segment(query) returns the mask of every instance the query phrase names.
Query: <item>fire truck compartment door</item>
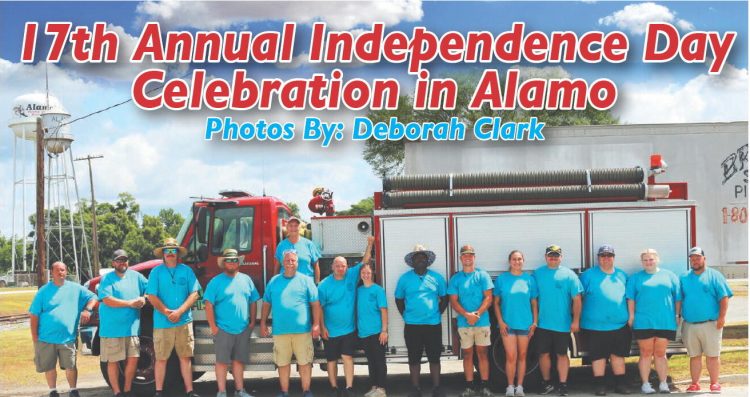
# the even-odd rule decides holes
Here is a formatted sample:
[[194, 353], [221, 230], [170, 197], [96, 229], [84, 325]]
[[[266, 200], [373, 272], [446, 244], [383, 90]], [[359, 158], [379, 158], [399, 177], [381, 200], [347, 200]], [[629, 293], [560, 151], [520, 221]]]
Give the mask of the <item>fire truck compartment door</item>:
[[636, 273], [642, 269], [640, 262], [640, 252], [647, 248], [652, 248], [658, 251], [660, 259], [659, 267], [671, 270], [679, 276], [688, 269], [688, 252], [691, 239], [690, 232], [690, 214], [688, 208], [668, 208], [666, 209], [647, 209], [597, 210], [590, 213], [591, 252], [592, 266], [596, 265], [596, 252], [601, 244], [609, 244], [613, 246], [616, 252], [615, 265], [630, 274]]
[[[389, 331], [388, 354], [407, 354], [403, 332], [405, 322], [396, 308], [394, 294], [397, 283], [402, 274], [412, 269], [404, 262], [404, 256], [413, 250], [415, 245], [420, 244], [433, 251], [436, 256], [436, 261], [429, 268], [448, 279], [448, 218], [444, 216], [427, 216], [423, 217], [393, 218], [381, 218], [380, 222], [381, 244], [381, 254], [383, 269], [382, 279], [388, 303], [388, 325]], [[451, 348], [451, 340], [448, 308], [442, 317], [442, 338], [445, 351]]]
[[563, 257], [561, 265], [578, 271], [583, 265], [584, 242], [583, 233], [583, 212], [554, 212], [538, 213], [525, 213], [470, 215], [456, 216], [454, 220], [456, 240], [455, 254], [458, 259], [460, 247], [465, 244], [471, 244], [476, 250], [476, 265], [489, 272], [493, 279], [500, 273], [508, 270], [508, 253], [517, 249], [524, 253], [525, 257], [524, 269], [529, 271], [545, 264], [544, 256], [546, 247], [552, 243], [562, 247]]

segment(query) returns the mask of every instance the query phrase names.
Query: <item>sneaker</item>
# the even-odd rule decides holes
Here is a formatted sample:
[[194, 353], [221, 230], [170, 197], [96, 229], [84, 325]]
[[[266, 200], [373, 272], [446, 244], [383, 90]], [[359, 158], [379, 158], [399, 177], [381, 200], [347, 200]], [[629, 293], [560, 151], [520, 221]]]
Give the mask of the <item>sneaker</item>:
[[644, 394], [652, 394], [656, 393], [656, 391], [652, 386], [650, 383], [643, 383], [641, 388], [641, 392]]
[[697, 383], [691, 383], [686, 390], [686, 392], [691, 393], [696, 393], [701, 391], [701, 388], [699, 384]]
[[156, 391], [153, 397], [163, 397], [163, 392], [161, 391]]
[[331, 388], [330, 396], [333, 397], [341, 397], [342, 395], [341, 389], [337, 387], [333, 388]]
[[563, 383], [561, 383], [558, 388], [558, 395], [561, 396], [567, 396], [568, 394], [568, 389], [567, 384]]
[[522, 385], [519, 385], [515, 387], [515, 397], [525, 397], [525, 395], [524, 390]]
[[718, 383], [714, 383], [710, 385], [710, 392], [713, 394], [720, 394], [721, 392], [721, 385]]
[[540, 393], [539, 394], [543, 395], [547, 395], [553, 392], [554, 392], [555, 388], [552, 384], [552, 383], [547, 381], [543, 381]]
[[234, 397], [254, 397], [248, 393], [243, 389], [241, 389], [236, 391], [235, 392]]
[[432, 397], [446, 397], [446, 395], [444, 390], [441, 386], [437, 386], [433, 388], [432, 393]]
[[344, 397], [352, 397], [354, 396], [354, 392], [352, 388], [346, 388], [342, 390], [342, 392], [341, 396]]
[[288, 392], [284, 392], [282, 391], [276, 396], [279, 397], [289, 397], [289, 396]]
[[227, 395], [226, 391], [218, 391], [216, 395], [216, 397], [227, 397]]
[[200, 397], [200, 395], [194, 391], [190, 391], [186, 393], [186, 397]]
[[422, 392], [420, 388], [416, 387], [412, 387], [412, 389], [408, 395], [408, 397], [422, 397]]
[[50, 391], [49, 393], [49, 397], [60, 397], [58, 392], [55, 389], [54, 391]]
[[313, 393], [309, 390], [305, 391], [304, 390], [302, 397], [314, 397]]
[[607, 394], [607, 390], [605, 385], [599, 385], [596, 387], [595, 394], [597, 396], [606, 396]]
[[461, 397], [474, 397], [476, 396], [476, 392], [471, 388], [470, 387], [466, 387], [463, 392], [458, 396]]
[[376, 387], [372, 387], [370, 391], [366, 392], [364, 395], [364, 397], [374, 397], [374, 395], [377, 391], [377, 389]]
[[478, 394], [479, 397], [494, 397], [493, 393], [491, 392], [489, 388], [485, 386], [486, 387], [481, 387]]
[[77, 389], [76, 389], [69, 391], [69, 397], [80, 397], [80, 395]]
[[659, 387], [659, 393], [663, 394], [667, 394], [671, 393], [669, 386], [667, 382], [660, 382]]
[[631, 394], [631, 391], [625, 386], [620, 384], [616, 384], [614, 388], [614, 392], [618, 394], [627, 395]]
[[515, 395], [515, 387], [512, 385], [508, 385], [506, 389], [505, 396], [508, 397], [514, 397]]
[[127, 396], [126, 393], [122, 392], [120, 392], [115, 394], [115, 397], [125, 397]]

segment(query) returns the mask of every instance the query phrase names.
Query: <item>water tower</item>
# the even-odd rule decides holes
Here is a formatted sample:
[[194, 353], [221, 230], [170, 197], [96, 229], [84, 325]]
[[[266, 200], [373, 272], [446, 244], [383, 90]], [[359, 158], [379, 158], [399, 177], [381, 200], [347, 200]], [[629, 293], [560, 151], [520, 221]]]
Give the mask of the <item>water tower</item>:
[[[41, 117], [44, 130], [44, 143], [46, 158], [44, 181], [46, 188], [45, 218], [44, 220], [47, 245], [47, 266], [56, 261], [64, 261], [74, 272], [80, 281], [82, 268], [88, 270], [88, 277], [91, 277], [91, 264], [82, 213], [79, 209], [79, 197], [71, 146], [74, 138], [67, 123], [70, 119], [70, 115], [55, 97], [42, 93], [33, 93], [17, 97], [13, 102], [13, 116], [8, 125], [14, 133], [13, 148], [14, 163], [13, 167], [12, 230], [12, 272], [30, 270], [34, 263], [36, 238], [30, 231], [31, 227], [28, 221], [28, 215], [34, 212], [34, 189], [27, 186], [35, 184], [34, 166], [37, 117]], [[21, 245], [17, 247], [17, 237], [20, 230]]]

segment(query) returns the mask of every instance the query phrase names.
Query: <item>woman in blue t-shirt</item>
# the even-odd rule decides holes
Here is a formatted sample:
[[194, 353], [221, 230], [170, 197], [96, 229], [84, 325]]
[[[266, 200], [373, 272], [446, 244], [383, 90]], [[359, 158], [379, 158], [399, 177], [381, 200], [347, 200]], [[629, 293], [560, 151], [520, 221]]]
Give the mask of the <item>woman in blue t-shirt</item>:
[[[508, 385], [505, 396], [524, 396], [523, 383], [526, 368], [526, 358], [529, 341], [536, 328], [538, 317], [537, 301], [538, 291], [533, 275], [523, 272], [524, 258], [523, 253], [517, 250], [512, 250], [508, 256], [509, 270], [496, 278], [494, 285], [494, 311], [501, 334], [506, 358], [505, 366]], [[517, 375], [517, 383], [513, 383]]]
[[640, 254], [643, 270], [632, 275], [627, 281], [626, 292], [629, 315], [628, 325], [630, 325], [638, 342], [640, 354], [639, 363], [639, 370], [642, 382], [641, 392], [645, 394], [657, 393], [648, 381], [652, 358], [660, 381], [659, 392], [668, 394], [670, 390], [667, 383], [668, 365], [666, 350], [670, 340], [675, 340], [679, 318], [682, 296], [678, 277], [671, 271], [658, 268], [659, 256], [657, 251], [653, 249], [646, 249]]
[[369, 375], [372, 386], [371, 390], [364, 395], [368, 397], [386, 397], [385, 384], [387, 372], [385, 358], [385, 350], [388, 339], [388, 325], [387, 302], [384, 289], [380, 286], [374, 283], [373, 267], [365, 261], [360, 270], [362, 285], [357, 288], [357, 297], [356, 301], [358, 334], [366, 355], [368, 363]]

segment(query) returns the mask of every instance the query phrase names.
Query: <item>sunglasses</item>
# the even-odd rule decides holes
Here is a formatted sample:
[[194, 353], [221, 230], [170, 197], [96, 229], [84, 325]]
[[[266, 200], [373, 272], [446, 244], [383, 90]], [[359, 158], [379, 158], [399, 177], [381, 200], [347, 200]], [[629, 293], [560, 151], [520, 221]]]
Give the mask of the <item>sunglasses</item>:
[[115, 259], [114, 262], [117, 263], [127, 263], [128, 261], [128, 259], [123, 259], [119, 258], [121, 259]]
[[239, 258], [224, 258], [224, 263], [239, 263]]
[[163, 254], [167, 255], [174, 254], [176, 255], [178, 253], [178, 249], [176, 248], [164, 248], [163, 250]]
[[551, 252], [553, 253], [548, 253], [547, 256], [550, 257], [557, 258], [555, 257], [559, 257], [562, 255], [559, 253]]
[[598, 256], [602, 257], [611, 258], [615, 256], [614, 254], [602, 254]]

